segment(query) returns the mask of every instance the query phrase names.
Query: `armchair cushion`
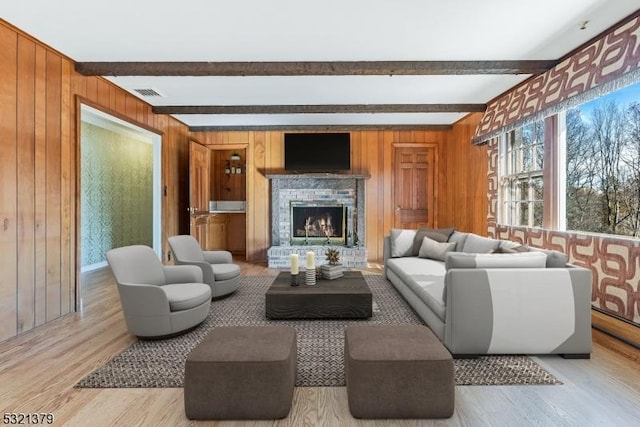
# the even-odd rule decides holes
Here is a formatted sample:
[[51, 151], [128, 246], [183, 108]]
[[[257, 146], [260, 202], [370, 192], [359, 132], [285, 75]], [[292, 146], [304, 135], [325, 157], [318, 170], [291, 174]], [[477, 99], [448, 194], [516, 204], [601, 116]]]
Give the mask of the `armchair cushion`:
[[232, 279], [239, 276], [240, 270], [238, 266], [234, 264], [211, 264], [210, 267], [214, 274], [216, 282], [217, 281]]
[[180, 284], [173, 284], [162, 286], [161, 289], [165, 292], [171, 311], [178, 311], [191, 309], [205, 303], [211, 299], [211, 289], [208, 285], [201, 283], [182, 283]]

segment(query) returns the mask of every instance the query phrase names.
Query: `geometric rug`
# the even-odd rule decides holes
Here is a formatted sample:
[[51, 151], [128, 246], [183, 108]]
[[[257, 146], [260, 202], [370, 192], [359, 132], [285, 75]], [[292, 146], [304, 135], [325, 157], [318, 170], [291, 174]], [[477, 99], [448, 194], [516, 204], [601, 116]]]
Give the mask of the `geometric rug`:
[[[373, 316], [367, 320], [270, 320], [265, 317], [264, 295], [276, 275], [250, 276], [242, 275], [239, 289], [229, 297], [212, 302], [210, 313], [203, 323], [189, 333], [163, 340], [139, 340], [74, 386], [81, 388], [159, 388], [182, 387], [184, 367], [187, 355], [207, 334], [213, 327], [237, 325], [286, 325], [294, 327], [297, 332], [297, 371], [296, 386], [303, 387], [334, 386], [344, 386], [344, 330], [346, 326], [356, 324], [424, 324], [393, 286], [380, 275], [363, 273], [373, 295]], [[454, 377], [456, 385], [509, 385], [562, 384], [556, 378], [527, 356], [510, 355], [506, 356], [484, 356], [473, 359], [454, 359]]]

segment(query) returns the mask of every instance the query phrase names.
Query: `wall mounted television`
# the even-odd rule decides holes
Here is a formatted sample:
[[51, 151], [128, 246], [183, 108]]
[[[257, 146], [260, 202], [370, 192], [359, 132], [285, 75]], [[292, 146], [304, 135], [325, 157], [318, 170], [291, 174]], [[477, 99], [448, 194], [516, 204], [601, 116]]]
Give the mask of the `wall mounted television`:
[[350, 133], [285, 133], [284, 138], [284, 150], [285, 170], [291, 171], [308, 172], [345, 171], [350, 170]]

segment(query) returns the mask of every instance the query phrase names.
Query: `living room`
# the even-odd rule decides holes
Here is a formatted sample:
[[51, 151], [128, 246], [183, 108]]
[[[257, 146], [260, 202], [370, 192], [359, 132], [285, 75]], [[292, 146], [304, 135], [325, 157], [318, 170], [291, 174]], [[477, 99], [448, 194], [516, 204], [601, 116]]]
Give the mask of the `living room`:
[[[0, 85], [2, 125], [0, 130], [3, 152], [1, 159], [3, 232], [0, 295], [0, 352], [2, 384], [11, 384], [1, 392], [4, 413], [53, 412], [60, 423], [187, 424], [177, 389], [73, 389], [73, 384], [136, 340], [126, 332], [116, 290], [92, 289], [81, 286], [79, 251], [79, 137], [81, 106], [87, 106], [162, 135], [162, 220], [160, 250], [163, 262], [171, 264], [167, 237], [189, 233], [189, 144], [194, 141], [211, 149], [246, 150], [246, 242], [244, 254], [238, 257], [244, 275], [267, 274], [268, 252], [272, 242], [270, 174], [283, 171], [285, 134], [299, 131], [297, 127], [197, 130], [168, 114], [156, 113], [153, 105], [102, 76], [80, 74], [72, 57], [32, 31], [20, 27], [0, 11]], [[496, 132], [516, 122], [521, 109], [536, 101], [517, 102], [518, 91], [507, 91], [495, 99], [485, 98], [486, 112], [467, 112], [449, 125], [354, 126], [350, 128], [351, 173], [370, 176], [365, 183], [366, 223], [362, 237], [372, 272], [380, 274], [384, 239], [392, 228], [403, 228], [397, 214], [397, 149], [426, 146], [433, 153], [429, 227], [443, 227], [565, 251], [572, 263], [590, 268], [599, 274], [592, 299], [594, 324], [622, 339], [607, 339], [607, 335], [594, 329], [594, 351], [590, 361], [542, 360], [572, 391], [552, 390], [514, 391], [508, 387], [457, 387], [457, 411], [452, 423], [501, 423], [575, 424], [585, 421], [615, 424], [633, 414], [638, 402], [637, 351], [638, 320], [637, 239], [618, 236], [564, 232], [554, 227], [511, 226], [501, 222], [499, 202], [501, 188]], [[357, 423], [349, 415], [344, 387], [308, 388], [297, 387], [290, 423], [333, 424]], [[637, 4], [629, 12], [606, 23], [604, 35], [588, 40], [599, 47], [617, 24], [637, 35]], [[626, 75], [629, 83], [637, 82], [638, 63], [630, 55], [622, 71], [611, 72]], [[608, 413], [597, 389], [606, 390], [606, 398], [623, 415]], [[558, 411], [570, 413], [563, 418], [553, 411], [555, 398], [571, 402]], [[626, 39], [624, 52], [634, 52], [638, 42]], [[558, 64], [539, 74], [548, 76], [563, 70]], [[510, 398], [517, 403], [508, 405], [504, 415], [495, 415]], [[100, 283], [112, 283], [107, 270]]]

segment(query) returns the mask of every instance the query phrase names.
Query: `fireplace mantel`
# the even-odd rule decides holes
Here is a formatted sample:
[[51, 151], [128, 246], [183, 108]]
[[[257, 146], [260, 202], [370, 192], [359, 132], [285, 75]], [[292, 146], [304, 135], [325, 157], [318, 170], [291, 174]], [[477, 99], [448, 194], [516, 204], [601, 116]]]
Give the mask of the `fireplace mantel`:
[[277, 179], [344, 179], [363, 179], [365, 180], [371, 177], [369, 174], [348, 174], [326, 173], [282, 173], [278, 174], [266, 174], [265, 177], [270, 180]]

